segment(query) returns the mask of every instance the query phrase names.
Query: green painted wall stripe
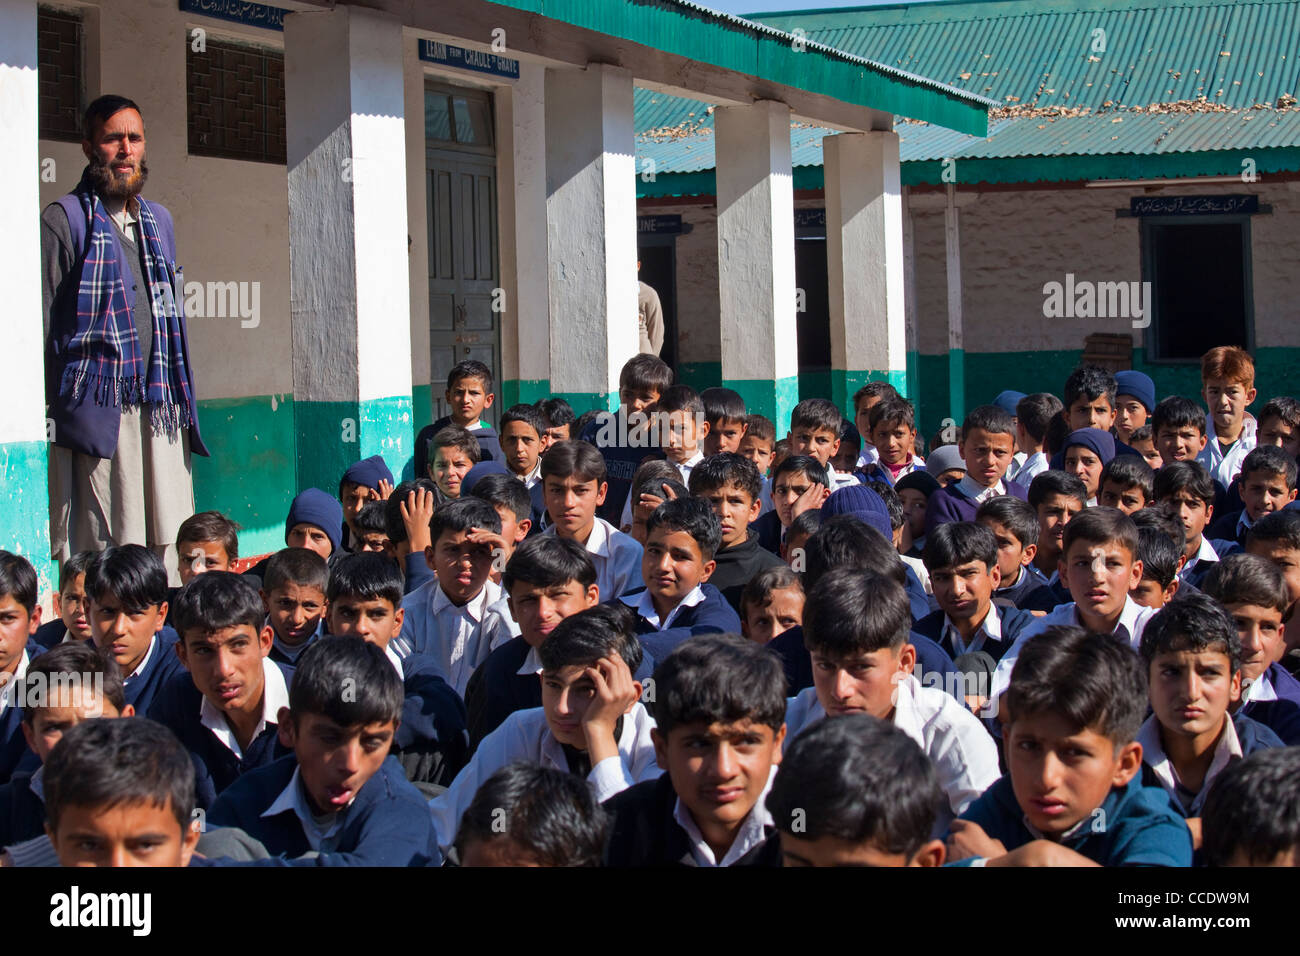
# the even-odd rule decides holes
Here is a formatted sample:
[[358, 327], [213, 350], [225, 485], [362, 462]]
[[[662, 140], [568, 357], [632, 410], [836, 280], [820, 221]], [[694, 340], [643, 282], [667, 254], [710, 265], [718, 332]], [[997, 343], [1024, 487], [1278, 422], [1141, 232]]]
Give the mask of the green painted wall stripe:
[[764, 415], [774, 423], [778, 439], [784, 437], [788, 431], [791, 412], [799, 399], [799, 380], [796, 375], [776, 380], [723, 380], [721, 384], [738, 392], [744, 399], [748, 413]]
[[841, 410], [845, 416], [852, 420], [855, 415], [855, 410], [852, 406], [852, 399], [857, 390], [870, 382], [877, 381], [886, 381], [906, 397], [912, 397], [909, 391], [909, 373], [904, 370], [845, 370], [837, 369], [831, 371], [831, 388], [820, 395], [806, 395], [802, 397], [830, 397]]
[[711, 362], [679, 363], [677, 370], [677, 383], [690, 386], [698, 392], [708, 388], [718, 386], [722, 380], [721, 362]]
[[539, 380], [510, 380], [502, 381], [502, 395], [503, 409], [515, 404], [533, 404], [540, 399], [552, 397], [549, 379]]
[[27, 559], [37, 572], [40, 597], [51, 592], [57, 579], [52, 575], [51, 546], [49, 531], [49, 485], [48, 444], [42, 441], [0, 443], [0, 485], [4, 490], [7, 505], [0, 531], [0, 547]]
[[561, 398], [568, 402], [578, 417], [588, 410], [616, 411], [620, 403], [618, 391], [611, 392], [554, 392], [552, 397]]

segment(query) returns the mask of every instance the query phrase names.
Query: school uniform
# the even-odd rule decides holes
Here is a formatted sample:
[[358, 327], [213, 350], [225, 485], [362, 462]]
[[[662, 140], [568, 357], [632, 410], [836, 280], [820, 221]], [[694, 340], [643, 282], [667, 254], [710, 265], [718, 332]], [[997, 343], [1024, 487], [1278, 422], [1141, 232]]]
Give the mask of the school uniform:
[[1248, 416], [1244, 419], [1241, 431], [1238, 438], [1225, 452], [1218, 440], [1214, 422], [1213, 415], [1207, 413], [1205, 432], [1207, 440], [1204, 448], [1195, 457], [1210, 473], [1212, 477], [1227, 488], [1238, 475], [1245, 458], [1257, 445], [1257, 425], [1256, 420]]
[[[787, 689], [792, 695], [813, 686], [811, 655], [805, 646], [802, 626], [795, 626], [776, 637], [765, 646], [781, 659], [787, 680]], [[916, 648], [916, 673], [922, 676], [923, 685], [953, 688], [954, 697], [961, 685], [960, 676], [948, 654], [934, 641], [913, 631], [907, 640]]]
[[423, 550], [409, 552], [403, 561], [404, 579], [404, 596], [409, 594], [421, 586], [437, 578], [434, 572], [429, 566]]
[[966, 474], [958, 481], [941, 488], [930, 496], [927, 502], [925, 532], [927, 537], [938, 525], [959, 521], [974, 521], [979, 505], [988, 500], [1005, 494], [1027, 501], [1027, 489], [1015, 481], [1004, 479], [990, 489], [978, 484]]
[[[630, 535], [619, 531], [611, 524], [597, 516], [584, 546], [596, 568], [599, 597], [602, 602], [616, 598], [642, 585], [641, 564], [643, 550], [641, 544]], [[557, 534], [553, 526], [544, 533]]]
[[1238, 712], [1268, 727], [1288, 746], [1300, 746], [1300, 682], [1275, 661], [1253, 682], [1243, 690], [1242, 703]]
[[[440, 859], [425, 798], [406, 778], [396, 757], [388, 756], [347, 807], [328, 817], [317, 817], [303, 789], [296, 756], [288, 755], [242, 776], [220, 796], [207, 815], [209, 826], [238, 828], [262, 844], [273, 857], [288, 858], [298, 866], [424, 866], [437, 863]], [[297, 859], [310, 852], [319, 854], [313, 858]]]
[[764, 570], [785, 564], [779, 557], [761, 547], [756, 535], [750, 531], [744, 541], [731, 547], [718, 549], [714, 557], [717, 566], [707, 582], [719, 590], [730, 606], [739, 614], [741, 597], [745, 586]]
[[410, 782], [443, 786], [448, 785], [468, 762], [469, 752], [465, 705], [457, 694], [440, 675], [436, 662], [424, 655], [413, 654], [402, 659], [389, 645], [385, 654], [402, 680], [404, 696], [400, 722], [394, 737], [393, 750]]
[[267, 658], [262, 659], [263, 681], [262, 714], [248, 747], [241, 747], [221, 710], [200, 693], [188, 672], [176, 676], [158, 693], [149, 717], [170, 728], [189, 753], [194, 764], [196, 777], [196, 805], [205, 809], [212, 806], [219, 795], [244, 773], [269, 764], [289, 752], [278, 740], [278, 710], [289, 706], [288, 689], [294, 669]]
[[[1036, 617], [1024, 627], [1019, 636], [1001, 658], [994, 673], [989, 697], [994, 698], [1000, 696], [1007, 688], [1014, 665], [1025, 643], [1040, 634], [1049, 627], [1058, 625], [1075, 626], [1090, 630], [1078, 616], [1075, 602], [1070, 602], [1059, 606], [1043, 617]], [[1138, 604], [1126, 595], [1119, 619], [1112, 633], [1115, 638], [1122, 641], [1135, 651], [1139, 650], [1144, 626], [1156, 612], [1152, 609]]]
[[771, 512], [774, 508], [774, 504], [771, 497], [772, 479], [766, 476], [762, 478], [762, 486], [759, 497], [760, 505], [760, 516]]
[[[598, 416], [586, 426], [577, 438], [594, 445], [605, 460], [608, 486], [605, 501], [597, 510], [597, 516], [609, 523], [619, 521], [630, 493], [637, 468], [646, 460], [663, 460], [665, 456], [661, 450], [649, 444], [649, 430], [645, 428], [632, 429], [628, 424], [624, 408], [617, 412]], [[648, 444], [625, 445], [618, 444], [621, 438], [640, 438]]]
[[[297, 645], [291, 645], [282, 640], [278, 633], [274, 635], [269, 657], [273, 662], [292, 668], [296, 667], [298, 660], [306, 649], [324, 635], [324, 617], [322, 616], [315, 631], [305, 641]], [[265, 622], [264, 626], [271, 626], [269, 615]]]
[[[1192, 863], [1192, 839], [1184, 819], [1171, 807], [1163, 789], [1144, 785], [1139, 772], [1125, 787], [1113, 787], [1099, 806], [1055, 841], [1103, 866], [1148, 866], [1189, 867]], [[1009, 775], [1004, 775], [958, 817], [976, 823], [992, 838], [1001, 842], [1008, 852], [1043, 836], [1028, 823], [1015, 795]]]
[[1030, 612], [991, 604], [987, 614], [970, 640], [963, 639], [952, 622], [943, 610], [936, 611], [915, 623], [913, 631], [935, 641], [954, 660], [963, 654], [982, 651], [990, 655], [996, 663], [1010, 647], [1023, 630], [1036, 619]]
[[14, 774], [9, 782], [0, 787], [0, 848], [42, 836], [46, 820], [42, 766], [32, 771], [21, 771]]
[[672, 462], [681, 477], [681, 482], [688, 487], [690, 476], [695, 466], [704, 460], [705, 456], [701, 449], [697, 449], [695, 453], [684, 462]]
[[997, 589], [993, 595], [994, 603], [1004, 607], [1008, 606], [1027, 611], [1039, 610], [1050, 611], [1060, 603], [1059, 597], [1048, 585], [1048, 579], [1034, 565], [1021, 566], [1016, 580], [1005, 586]]
[[713, 585], [706, 582], [695, 586], [661, 621], [653, 603], [652, 596], [648, 589], [642, 589], [625, 595], [620, 599], [638, 614], [637, 632], [642, 646], [657, 660], [664, 660], [675, 647], [692, 637], [703, 634], [723, 633], [740, 634], [740, 621], [738, 615]]
[[1018, 468], [1007, 476], [1023, 487], [1027, 488], [1034, 478], [1039, 474], [1050, 469], [1051, 465], [1045, 452], [1040, 450], [1027, 456]]
[[46, 650], [52, 649], [65, 641], [68, 636], [67, 628], [61, 618], [57, 617], [40, 625], [31, 641]]
[[1244, 549], [1248, 533], [1254, 522], [1250, 518], [1243, 507], [1233, 511], [1227, 512], [1217, 517], [1206, 527], [1203, 537], [1212, 540], [1231, 541]]
[[1242, 550], [1234, 541], [1224, 540], [1212, 540], [1202, 533], [1200, 544], [1196, 553], [1185, 563], [1178, 573], [1179, 581], [1193, 584], [1199, 588], [1209, 573], [1220, 560], [1230, 554], [1238, 552]]
[[732, 845], [719, 861], [707, 845], [689, 812], [678, 798], [668, 774], [630, 787], [606, 802], [605, 806], [614, 818], [604, 857], [606, 867], [712, 866], [781, 866], [779, 839], [765, 801], [777, 769], [774, 765], [761, 796], [742, 822]]
[[398, 658], [418, 654], [432, 658], [442, 677], [461, 696], [475, 668], [484, 661], [492, 650], [510, 640], [518, 631], [499, 586], [490, 580], [486, 581], [482, 590], [463, 606], [453, 604], [435, 578], [408, 595], [401, 601], [405, 614], [400, 636], [390, 644]]
[[1165, 752], [1161, 736], [1161, 725], [1153, 713], [1141, 727], [1135, 740], [1142, 745], [1143, 764], [1141, 774], [1145, 786], [1163, 788], [1173, 809], [1185, 817], [1200, 817], [1213, 780], [1232, 763], [1258, 750], [1283, 746], [1281, 739], [1265, 726], [1243, 716], [1225, 720], [1223, 728], [1215, 744], [1212, 760], [1199, 790], [1194, 792], [1184, 786], [1173, 763]]
[[762, 514], [749, 525], [750, 538], [756, 540], [761, 548], [780, 558], [781, 547], [785, 534], [785, 530], [780, 521], [778, 514], [774, 509]]
[[828, 463], [826, 469], [828, 484], [832, 492], [840, 488], [860, 484], [861, 481], [858, 475], [854, 473], [841, 473], [836, 470], [833, 465]]
[[[124, 679], [125, 702], [133, 706], [137, 715], [148, 716], [154, 699], [171, 680], [179, 675], [188, 678], [188, 672], [177, 656], [175, 646], [179, 641], [178, 635], [172, 628], [165, 626], [152, 637], [150, 647], [140, 665]], [[93, 638], [85, 642], [94, 649], [95, 645]]]
[[21, 730], [22, 713], [18, 693], [19, 685], [25, 678], [30, 661], [44, 650], [29, 639], [19, 660], [13, 676], [0, 686], [0, 784], [8, 782], [12, 774], [20, 770], [34, 770], [38, 764], [35, 757], [28, 748]]
[[[461, 818], [480, 787], [492, 774], [514, 761], [520, 760], [565, 772], [573, 772], [570, 759], [580, 754], [560, 744], [549, 729], [544, 709], [540, 707], [514, 713], [483, 739], [469, 764], [460, 772], [447, 790], [428, 802], [438, 843], [444, 853], [454, 842]], [[650, 734], [655, 722], [640, 702], [635, 702], [630, 712], [621, 717], [616, 734], [619, 754], [600, 761], [586, 771], [585, 777], [597, 802], [603, 802], [636, 783], [656, 778], [660, 775]]]
[[918, 455], [914, 455], [896, 472], [879, 459], [858, 469], [859, 480], [863, 483], [870, 481], [883, 481], [892, 488], [900, 478], [915, 471], [923, 469], [925, 465], [924, 459]]
[[[445, 416], [420, 430], [416, 438], [414, 464], [416, 477], [426, 476], [431, 442], [433, 438], [442, 428], [455, 424], [450, 416]], [[478, 441], [480, 449], [480, 461], [503, 461], [504, 457], [497, 434], [491, 426], [481, 421], [468, 430]]]
[[[934, 765], [940, 787], [946, 795], [948, 806], [938, 815], [935, 836], [945, 835], [952, 819], [963, 812], [975, 799], [998, 780], [1000, 776], [997, 747], [978, 719], [964, 706], [947, 693], [934, 687], [925, 687], [911, 674], [899, 681], [892, 722], [921, 748]], [[815, 688], [807, 688], [789, 701], [786, 714], [787, 746], [801, 731], [825, 718], [826, 712], [817, 696]]]

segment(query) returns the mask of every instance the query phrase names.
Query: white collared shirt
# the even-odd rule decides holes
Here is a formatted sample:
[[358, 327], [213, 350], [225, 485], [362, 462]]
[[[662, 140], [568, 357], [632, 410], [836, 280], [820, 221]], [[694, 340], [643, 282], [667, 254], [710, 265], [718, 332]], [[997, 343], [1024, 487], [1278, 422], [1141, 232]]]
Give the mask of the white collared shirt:
[[1266, 669], [1257, 679], [1247, 684], [1243, 684], [1241, 699], [1241, 705], [1251, 702], [1261, 702], [1277, 700], [1278, 696]]
[[1208, 538], [1202, 534], [1200, 544], [1197, 551], [1190, 560], [1186, 561], [1178, 573], [1179, 581], [1186, 581], [1195, 569], [1198, 562], [1203, 561], [1218, 563], [1220, 559]]
[[400, 679], [405, 680], [403, 660], [396, 652], [392, 646], [392, 640], [388, 645], [383, 649], [386, 657], [397, 673]]
[[[911, 673], [899, 681], [893, 717], [894, 725], [908, 735], [927, 755], [935, 767], [939, 783], [947, 798], [949, 808], [936, 819], [936, 835], [946, 832], [951, 821], [1000, 777], [996, 744], [977, 718], [948, 693], [937, 687], [925, 686]], [[826, 712], [817, 697], [815, 688], [807, 688], [788, 702], [786, 715], [787, 741], [795, 739], [800, 731], [825, 718]]]
[[968, 645], [951, 619], [945, 613], [942, 634], [950, 636], [955, 658], [963, 654], [981, 650], [987, 640], [1000, 641], [1002, 637], [999, 614], [995, 605], [991, 604], [989, 610]]
[[[619, 531], [608, 522], [598, 516], [594, 520], [592, 530], [584, 546], [591, 557], [597, 573], [597, 582], [600, 602], [609, 601], [641, 586], [641, 562], [643, 550], [641, 544], [629, 535]], [[542, 533], [556, 534], [553, 524]]]
[[[288, 689], [282, 671], [269, 657], [263, 657], [262, 662], [263, 676], [262, 715], [250, 740], [256, 740], [268, 726], [277, 724], [279, 709], [289, 707]], [[221, 744], [241, 759], [244, 755], [241, 747], [223, 712], [203, 695], [200, 706], [200, 723], [212, 733]]]
[[1161, 727], [1154, 713], [1144, 722], [1135, 740], [1142, 745], [1144, 763], [1148, 764], [1161, 785], [1185, 810], [1190, 817], [1199, 817], [1213, 780], [1232, 760], [1242, 757], [1242, 749], [1231, 717], [1225, 714], [1223, 728], [1215, 744], [1212, 759], [1200, 789], [1189, 802], [1185, 799], [1187, 792], [1186, 788], [1179, 788], [1181, 783], [1176, 768], [1164, 750], [1160, 732]]
[[529, 651], [525, 658], [523, 663], [516, 673], [518, 676], [527, 676], [540, 674], [542, 670], [542, 666], [537, 648], [530, 646]]
[[144, 655], [139, 664], [131, 673], [124, 678], [124, 683], [132, 680], [141, 675], [149, 662], [158, 642], [157, 634], [156, 633], [150, 637], [150, 643], [145, 655]]
[[681, 476], [682, 483], [689, 486], [689, 481], [690, 475], [694, 467], [704, 460], [704, 454], [698, 447], [696, 453], [684, 462], [679, 463], [673, 462], [674, 466]]
[[346, 807], [331, 815], [328, 825], [323, 826], [317, 821], [307, 800], [299, 769], [296, 765], [293, 774], [288, 784], [267, 809], [259, 815], [263, 818], [269, 818], [291, 810], [298, 818], [308, 843], [313, 851], [319, 851], [322, 844], [340, 829], [344, 821], [347, 811], [355, 800], [355, 795]]
[[624, 603], [636, 610], [638, 614], [659, 631], [667, 630], [682, 610], [702, 603], [705, 599], [705, 595], [700, 585], [697, 585], [672, 608], [661, 624], [653, 602], [653, 597], [648, 587], [638, 594], [624, 595], [621, 599]]
[[1226, 489], [1239, 474], [1243, 460], [1257, 445], [1257, 422], [1247, 415], [1238, 439], [1231, 447], [1225, 456], [1218, 441], [1212, 414], [1206, 414], [1206, 445], [1195, 458], [1210, 472], [1212, 477], [1221, 482]]
[[[500, 726], [483, 738], [470, 761], [458, 774], [447, 790], [430, 800], [429, 806], [440, 847], [444, 853], [453, 844], [461, 818], [480, 787], [492, 774], [513, 761], [522, 760], [568, 773], [569, 767], [562, 745], [550, 731], [544, 708], [539, 707], [513, 712]], [[611, 756], [594, 765], [586, 778], [597, 802], [603, 802], [636, 783], [657, 778], [662, 772], [657, 763], [650, 731], [654, 726], [654, 719], [638, 700], [624, 717], [618, 742], [618, 756]]]
[[724, 867], [733, 865], [752, 849], [762, 843], [766, 837], [765, 827], [772, 825], [773, 820], [765, 804], [778, 768], [773, 764], [766, 784], [758, 800], [741, 823], [733, 841], [721, 861], [717, 860], [712, 848], [708, 845], [690, 813], [679, 798], [675, 801], [673, 815], [675, 820], [687, 834], [691, 854], [696, 864], [701, 867]]
[[[1025, 642], [1036, 636], [1049, 627], [1059, 625], [1076, 626], [1090, 630], [1078, 617], [1076, 603], [1070, 602], [1056, 607], [1045, 616], [1036, 618], [1026, 626], [1016, 640], [999, 661], [992, 678], [989, 698], [995, 698], [1003, 694], [1009, 685], [1011, 671]], [[1112, 635], [1123, 640], [1135, 651], [1139, 649], [1144, 626], [1156, 611], [1138, 604], [1126, 595], [1124, 605]]]
[[24, 680], [30, 663], [28, 652], [25, 648], [19, 658], [18, 664], [12, 676], [6, 674], [0, 684], [0, 713], [4, 712], [9, 706], [11, 697], [15, 693], [15, 689], [19, 682]]
[[862, 449], [856, 464], [856, 470], [862, 470], [879, 460], [879, 453], [877, 448], [873, 445], [866, 443], [864, 438]]
[[1246, 510], [1243, 508], [1236, 524], [1234, 531], [1237, 537], [1240, 538], [1242, 531], [1248, 531], [1253, 527], [1254, 522], [1249, 516]]
[[972, 479], [969, 474], [965, 474], [956, 484], [957, 490], [963, 495], [979, 504], [992, 498], [1006, 494], [1006, 483], [1000, 479], [994, 487], [986, 487], [979, 484]]
[[1039, 451], [1028, 456], [1021, 467], [1011, 477], [1019, 484], [1026, 486], [1039, 474], [1050, 469], [1050, 462], [1045, 452]]
[[508, 472], [514, 477], [524, 483], [526, 488], [530, 489], [540, 481], [541, 455], [540, 454], [533, 468], [527, 475], [521, 476], [511, 470]]
[[828, 463], [826, 469], [828, 484], [832, 492], [843, 487], [859, 484], [859, 479], [851, 473], [847, 474], [837, 472], [833, 465]]
[[[313, 643], [323, 635], [325, 623], [323, 615], [315, 630], [305, 641], [297, 645], [292, 645], [282, 640], [277, 632], [273, 637], [273, 647], [282, 654], [289, 659], [290, 663], [295, 665], [299, 656]], [[272, 626], [269, 614], [266, 618], [264, 626]]]
[[493, 650], [516, 636], [518, 631], [499, 586], [489, 579], [476, 596], [462, 606], [453, 605], [436, 578], [420, 586], [403, 599], [402, 606], [406, 612], [400, 637], [390, 645], [397, 656], [404, 657], [414, 653], [432, 657], [445, 680], [463, 697], [471, 675]]

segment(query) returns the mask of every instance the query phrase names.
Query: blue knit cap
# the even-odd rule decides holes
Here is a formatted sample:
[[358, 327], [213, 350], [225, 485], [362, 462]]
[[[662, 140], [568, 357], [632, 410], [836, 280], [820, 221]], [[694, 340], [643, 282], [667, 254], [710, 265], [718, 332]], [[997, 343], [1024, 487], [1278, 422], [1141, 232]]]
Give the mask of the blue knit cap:
[[502, 462], [494, 460], [487, 460], [475, 464], [466, 474], [462, 481], [460, 492], [462, 496], [471, 494], [474, 486], [481, 478], [493, 474], [510, 474]]
[[1017, 408], [1019, 401], [1026, 397], [1025, 393], [1012, 390], [1004, 390], [993, 400], [993, 404], [1001, 408], [1013, 417], [1017, 417]]
[[844, 486], [833, 492], [822, 505], [821, 512], [823, 520], [838, 514], [849, 514], [863, 521], [880, 532], [890, 542], [893, 538], [893, 531], [890, 521], [888, 509], [881, 497], [870, 488], [860, 484]]
[[341, 505], [336, 498], [317, 488], [308, 488], [293, 499], [286, 519], [285, 532], [286, 542], [290, 532], [296, 524], [307, 523], [319, 528], [329, 537], [334, 552], [340, 547], [341, 531], [344, 519]]
[[379, 481], [385, 480], [392, 484], [393, 476], [390, 470], [380, 455], [375, 455], [352, 464], [346, 471], [341, 480], [341, 484], [350, 482], [379, 491]]
[[1094, 451], [1100, 459], [1103, 466], [1109, 463], [1115, 456], [1115, 442], [1113, 437], [1110, 433], [1094, 428], [1082, 428], [1071, 432], [1062, 447], [1062, 452], [1068, 451], [1071, 446], [1084, 446]]
[[1153, 412], [1156, 402], [1154, 383], [1148, 375], [1139, 371], [1127, 370], [1115, 373], [1116, 387], [1116, 396], [1127, 395], [1134, 397], [1141, 403], [1149, 414]]

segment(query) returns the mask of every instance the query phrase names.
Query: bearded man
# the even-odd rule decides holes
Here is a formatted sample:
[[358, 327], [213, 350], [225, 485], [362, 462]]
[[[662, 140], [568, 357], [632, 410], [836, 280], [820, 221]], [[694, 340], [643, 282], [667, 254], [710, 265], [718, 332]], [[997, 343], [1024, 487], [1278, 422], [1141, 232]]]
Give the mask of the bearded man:
[[189, 454], [209, 454], [199, 435], [194, 381], [182, 308], [182, 277], [176, 259], [173, 219], [163, 206], [140, 197], [146, 179], [144, 123], [138, 106], [126, 97], [106, 95], [89, 104], [84, 118], [82, 150], [89, 162], [75, 190], [44, 209], [41, 224], [46, 387], [50, 433], [50, 501], [52, 556], [62, 561], [77, 551], [133, 543], [155, 548], [172, 571], [176, 563], [168, 552], [180, 523], [194, 512]]

